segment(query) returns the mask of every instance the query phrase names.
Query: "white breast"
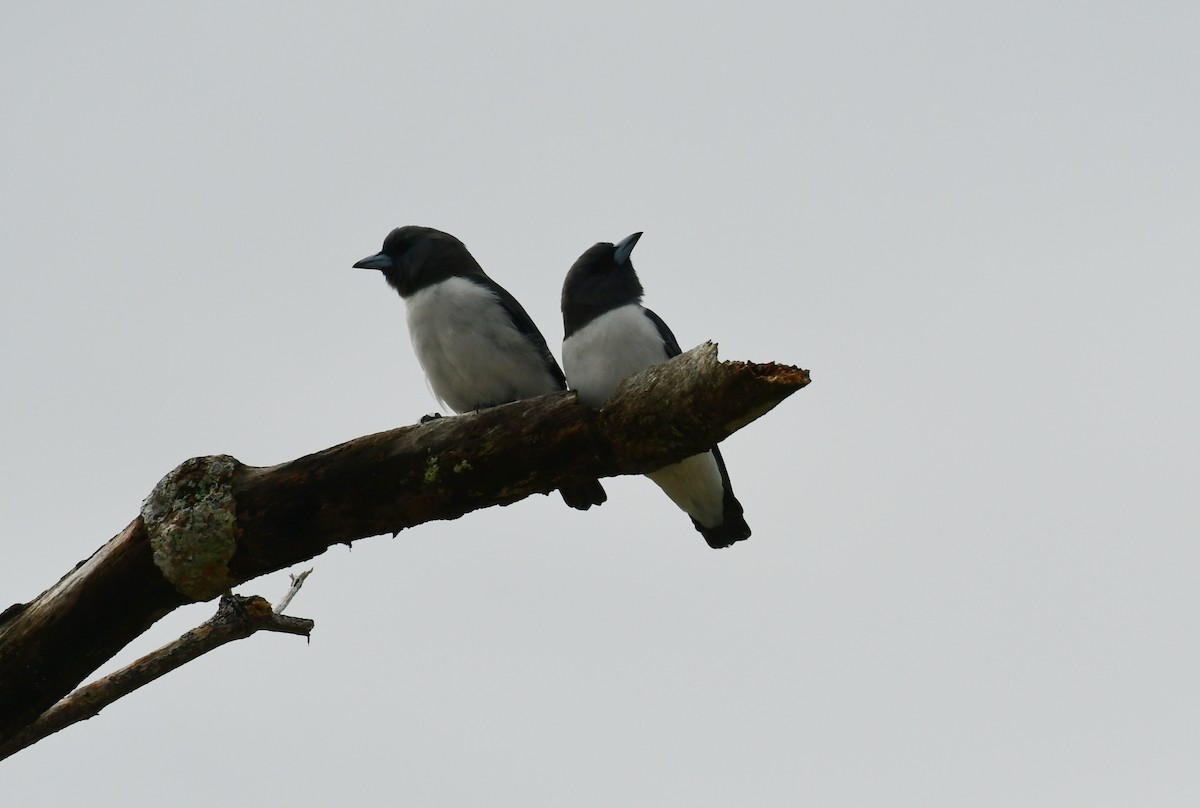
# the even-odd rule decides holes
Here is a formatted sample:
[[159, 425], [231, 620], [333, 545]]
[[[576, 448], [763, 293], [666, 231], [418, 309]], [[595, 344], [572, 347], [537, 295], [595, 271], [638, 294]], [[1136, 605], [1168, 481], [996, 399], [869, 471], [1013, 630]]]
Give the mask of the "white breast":
[[[620, 382], [632, 374], [668, 359], [661, 335], [639, 304], [633, 303], [605, 313], [577, 331], [563, 343], [563, 367], [570, 387], [578, 392], [580, 400], [589, 406], [600, 407], [615, 391]], [[723, 486], [718, 466], [711, 452], [704, 452], [647, 475], [683, 510], [706, 527], [715, 527], [723, 522]]]
[[567, 338], [563, 344], [563, 368], [570, 387], [578, 392], [580, 400], [589, 406], [598, 408], [611, 396], [620, 382], [630, 375], [668, 359], [660, 333], [639, 304], [632, 303], [601, 315]]
[[435, 396], [446, 406], [461, 414], [482, 405], [495, 404], [551, 393], [561, 388], [546, 367], [540, 352], [516, 328], [493, 292], [466, 279], [455, 277], [423, 289], [406, 299], [407, 322], [414, 349]]

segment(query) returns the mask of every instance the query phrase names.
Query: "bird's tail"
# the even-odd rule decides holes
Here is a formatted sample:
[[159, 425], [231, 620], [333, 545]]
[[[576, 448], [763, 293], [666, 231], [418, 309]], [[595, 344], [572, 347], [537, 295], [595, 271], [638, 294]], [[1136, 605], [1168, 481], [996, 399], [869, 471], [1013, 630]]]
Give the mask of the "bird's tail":
[[711, 548], [716, 549], [726, 548], [737, 542], [749, 538], [751, 531], [743, 515], [743, 507], [734, 494], [723, 458], [719, 450], [714, 447], [713, 454], [722, 477], [723, 495], [721, 524], [707, 529], [693, 518], [693, 523]]
[[578, 510], [587, 510], [594, 505], [599, 506], [607, 500], [607, 494], [598, 480], [592, 480], [585, 483], [566, 487], [560, 489], [560, 494], [567, 505]]
[[[728, 547], [739, 541], [749, 538], [751, 531], [742, 514], [740, 503], [729, 497], [725, 504], [724, 520], [721, 524], [710, 528], [705, 527], [693, 518], [692, 522], [711, 548], [720, 549]], [[736, 510], [730, 508], [730, 498], [736, 506]]]

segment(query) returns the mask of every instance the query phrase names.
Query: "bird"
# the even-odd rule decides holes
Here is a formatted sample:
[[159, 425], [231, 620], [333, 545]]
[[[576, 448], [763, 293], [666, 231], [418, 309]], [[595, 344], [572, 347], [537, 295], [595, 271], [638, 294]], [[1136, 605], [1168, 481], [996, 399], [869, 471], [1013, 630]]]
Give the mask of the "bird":
[[[584, 404], [597, 409], [611, 397], [620, 382], [628, 376], [681, 354], [680, 345], [668, 326], [657, 314], [642, 305], [643, 288], [631, 261], [631, 252], [643, 233], [636, 232], [618, 243], [599, 242], [580, 255], [566, 275], [562, 292], [562, 311], [564, 324], [563, 363], [569, 386]], [[734, 494], [724, 461], [717, 447], [647, 475], [690, 517], [695, 527], [712, 549], [725, 548], [752, 535], [743, 515], [743, 507]]]
[[[393, 229], [385, 239], [381, 251], [353, 263], [354, 268], [378, 270], [405, 302], [406, 317], [413, 348], [435, 397], [446, 407], [460, 414], [567, 389], [564, 375], [540, 331], [520, 303], [486, 273], [460, 240], [453, 235], [428, 227], [409, 225]], [[608, 497], [597, 479], [559, 489], [565, 503], [581, 511], [603, 503]]]

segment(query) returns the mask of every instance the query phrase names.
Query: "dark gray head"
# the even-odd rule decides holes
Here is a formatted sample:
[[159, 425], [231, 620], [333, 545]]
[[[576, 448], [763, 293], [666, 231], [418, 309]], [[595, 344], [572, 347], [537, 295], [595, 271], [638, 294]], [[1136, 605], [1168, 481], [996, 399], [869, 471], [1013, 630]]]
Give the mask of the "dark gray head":
[[408, 225], [394, 229], [387, 237], [380, 252], [355, 263], [353, 267], [380, 270], [389, 284], [403, 297], [407, 298], [421, 289], [455, 276], [485, 276], [484, 272], [460, 240], [449, 234], [432, 228]]
[[562, 309], [564, 320], [565, 338], [605, 312], [632, 303], [640, 302], [644, 292], [630, 259], [631, 251], [643, 233], [637, 232], [616, 244], [604, 242], [595, 244], [578, 258], [567, 274], [562, 291]]

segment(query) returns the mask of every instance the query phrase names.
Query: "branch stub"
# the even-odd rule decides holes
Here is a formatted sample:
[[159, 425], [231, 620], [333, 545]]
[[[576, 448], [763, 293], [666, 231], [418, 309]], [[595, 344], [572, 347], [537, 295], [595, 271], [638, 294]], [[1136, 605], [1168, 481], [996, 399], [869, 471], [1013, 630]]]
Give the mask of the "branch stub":
[[237, 582], [230, 576], [228, 564], [237, 550], [236, 507], [232, 484], [234, 474], [240, 463], [228, 454], [189, 459], [161, 479], [143, 503], [142, 513], [152, 548], [154, 563], [170, 583], [180, 592], [194, 601], [207, 601], [228, 590]]

